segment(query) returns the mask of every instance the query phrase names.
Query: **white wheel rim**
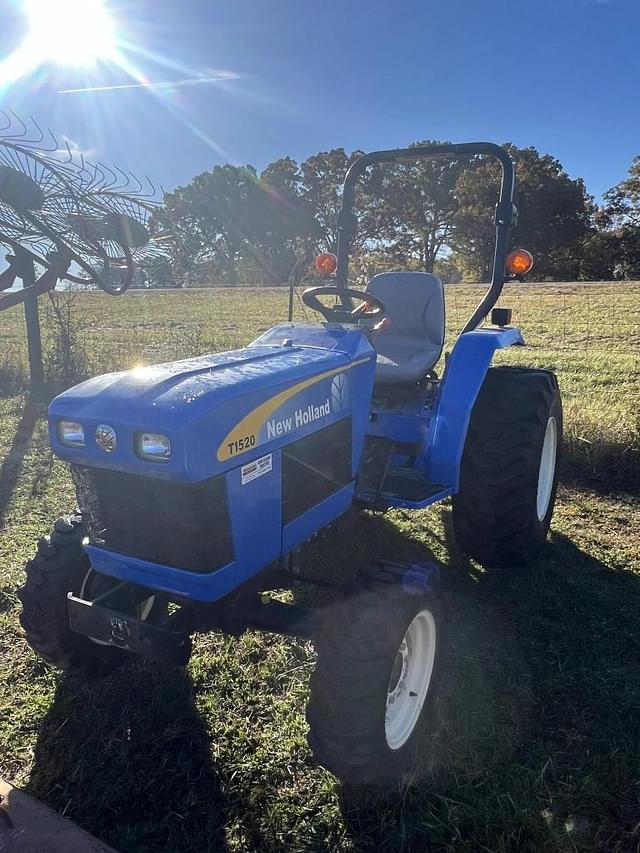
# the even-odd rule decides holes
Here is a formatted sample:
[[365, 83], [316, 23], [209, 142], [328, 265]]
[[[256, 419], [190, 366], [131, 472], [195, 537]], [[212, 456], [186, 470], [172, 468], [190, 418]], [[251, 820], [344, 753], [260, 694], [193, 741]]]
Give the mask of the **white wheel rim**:
[[415, 728], [423, 708], [432, 678], [435, 660], [437, 635], [436, 623], [432, 613], [425, 608], [417, 614], [409, 625], [398, 650], [388, 686], [385, 719], [385, 733], [387, 744], [391, 750], [400, 749], [410, 738]]
[[[141, 621], [146, 621], [150, 614], [156, 599], [155, 594], [144, 600], [138, 605], [137, 618]], [[87, 586], [91, 577], [96, 571], [91, 567], [87, 572], [83, 580], [79, 594], [79, 598], [84, 598]], [[111, 645], [107, 642], [98, 640], [91, 637], [86, 637], [93, 643], [97, 645], [107, 646]]]
[[547, 514], [552, 494], [555, 475], [557, 453], [558, 435], [557, 423], [555, 417], [550, 417], [547, 424], [541, 455], [537, 491], [537, 516], [539, 521], [543, 521]]

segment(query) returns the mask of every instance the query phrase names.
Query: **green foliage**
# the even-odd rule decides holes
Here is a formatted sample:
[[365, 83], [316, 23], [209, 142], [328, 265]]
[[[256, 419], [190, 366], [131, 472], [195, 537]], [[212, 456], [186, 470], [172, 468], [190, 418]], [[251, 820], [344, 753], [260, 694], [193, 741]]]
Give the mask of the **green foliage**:
[[253, 167], [216, 166], [212, 171], [196, 176], [190, 184], [165, 195], [165, 207], [159, 215], [164, 226], [172, 231], [176, 245], [174, 262], [177, 276], [191, 283], [199, 283], [213, 278], [221, 282], [236, 281], [238, 263], [249, 258], [264, 270], [272, 282], [284, 281], [297, 261], [298, 242], [312, 239], [319, 231], [318, 226], [300, 194], [300, 178], [296, 164], [288, 158], [271, 164], [259, 178]]
[[[535, 273], [537, 279], [575, 280], [578, 274], [581, 241], [588, 235], [593, 211], [592, 202], [581, 179], [572, 179], [564, 172], [560, 163], [550, 155], [542, 155], [533, 147], [521, 149], [508, 143], [507, 148], [516, 163], [516, 197], [519, 215], [512, 239], [513, 245], [520, 245], [532, 252], [536, 262]], [[495, 237], [493, 221], [495, 204], [498, 197], [500, 175], [499, 168], [494, 161], [478, 158], [461, 175], [457, 187], [459, 207], [452, 245], [466, 272], [480, 280], [488, 280], [491, 270]]]
[[620, 255], [620, 241], [618, 236], [612, 232], [602, 231], [594, 231], [586, 237], [582, 243], [580, 255], [579, 278], [583, 280], [601, 281], [615, 279]]
[[633, 160], [629, 172], [629, 176], [605, 194], [605, 212], [608, 217], [615, 222], [640, 229], [640, 156], [636, 156]]
[[434, 264], [433, 271], [441, 280], [445, 284], [456, 284], [462, 281], [463, 275], [462, 271], [455, 258], [451, 255], [436, 260]]
[[176, 279], [174, 267], [169, 257], [166, 258], [152, 258], [140, 266], [140, 275], [138, 280], [134, 281], [133, 287], [173, 288], [181, 286]]
[[342, 186], [346, 172], [350, 165], [364, 152], [356, 151], [349, 155], [341, 148], [337, 148], [311, 156], [301, 164], [300, 169], [302, 177], [301, 194], [303, 201], [313, 213], [320, 229], [321, 239], [318, 248], [324, 251], [336, 252], [337, 248], [337, 222], [342, 196]]
[[[369, 205], [368, 216], [370, 223], [369, 231], [385, 245], [388, 256], [403, 263], [411, 259], [417, 259], [421, 269], [432, 273], [437, 258], [450, 242], [453, 233], [455, 216], [458, 210], [457, 185], [464, 167], [461, 161], [444, 158], [432, 159], [419, 159], [385, 164], [379, 170], [379, 177], [372, 188], [378, 191], [380, 201]], [[411, 147], [440, 143], [432, 139], [414, 143]]]
[[640, 279], [640, 157], [635, 157], [629, 170], [629, 176], [606, 193], [604, 197], [605, 205], [598, 211], [597, 224], [600, 229], [597, 234], [604, 250], [603, 254], [607, 272], [610, 268], [613, 277], [623, 279]]
[[615, 258], [616, 262], [614, 269], [614, 274], [615, 278], [630, 280], [636, 280], [640, 279], [640, 227], [636, 227], [629, 225], [623, 228], [617, 236], [618, 237], [617, 250]]
[[[147, 271], [147, 281], [163, 287], [175, 279], [179, 284], [236, 283], [247, 278], [247, 270], [261, 270], [248, 279], [265, 283], [298, 282], [310, 269], [315, 252], [337, 250], [337, 222], [346, 170], [362, 152], [337, 148], [315, 154], [300, 164], [288, 156], [270, 163], [259, 176], [254, 167], [217, 166], [165, 196], [165, 205], [154, 218], [154, 227], [174, 234], [173, 270]], [[382, 265], [386, 268], [434, 270], [446, 268], [447, 281], [457, 280], [459, 272], [465, 279], [487, 281], [491, 274], [495, 238], [494, 212], [499, 190], [500, 168], [493, 160], [481, 157], [468, 160], [437, 159], [394, 162], [370, 168], [358, 185], [356, 205], [359, 227], [353, 243], [356, 278], [367, 267]], [[533, 252], [536, 261], [535, 275], [538, 280], [640, 278], [640, 158], [635, 159], [627, 179], [606, 194], [604, 208], [596, 208], [581, 179], [569, 177], [558, 160], [533, 148], [505, 145], [516, 163], [518, 220], [512, 240]]]

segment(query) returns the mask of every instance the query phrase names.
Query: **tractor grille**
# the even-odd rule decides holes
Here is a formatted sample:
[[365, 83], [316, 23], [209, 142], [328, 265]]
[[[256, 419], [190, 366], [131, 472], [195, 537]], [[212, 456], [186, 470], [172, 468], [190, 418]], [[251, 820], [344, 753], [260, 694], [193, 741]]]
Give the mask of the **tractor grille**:
[[283, 520], [285, 524], [290, 522], [352, 482], [352, 417], [348, 417], [294, 442], [283, 448]]
[[184, 484], [106, 470], [72, 466], [72, 472], [80, 508], [88, 528], [91, 542], [112, 551], [188, 571], [203, 573], [211, 572], [233, 560], [234, 556], [223, 475], [195, 484]]

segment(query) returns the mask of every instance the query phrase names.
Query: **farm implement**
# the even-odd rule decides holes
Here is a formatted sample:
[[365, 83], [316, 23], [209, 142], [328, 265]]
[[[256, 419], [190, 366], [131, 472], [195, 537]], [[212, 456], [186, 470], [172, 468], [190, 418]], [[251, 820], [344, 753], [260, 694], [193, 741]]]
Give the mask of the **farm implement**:
[[[70, 464], [80, 511], [58, 520], [26, 567], [22, 620], [30, 644], [44, 658], [60, 668], [105, 673], [133, 654], [160, 663], [187, 664], [193, 632], [263, 630], [312, 639], [317, 653], [307, 711], [309, 743], [318, 761], [345, 781], [387, 785], [415, 772], [421, 745], [433, 727], [445, 642], [445, 618], [431, 568], [382, 561], [360, 572], [333, 603], [314, 611], [266, 598], [262, 593], [298, 584], [299, 553], [317, 533], [331, 529], [338, 538], [351, 508], [418, 510], [451, 496], [455, 535], [460, 549], [487, 566], [508, 566], [533, 560], [547, 537], [554, 504], [563, 420], [556, 377], [548, 371], [491, 365], [496, 351], [524, 343], [506, 308], [494, 308], [506, 281], [529, 270], [532, 258], [523, 250], [508, 251], [515, 216], [513, 163], [503, 148], [486, 142], [457, 145], [433, 145], [365, 154], [350, 167], [344, 182], [337, 257], [322, 255], [318, 267], [332, 278], [303, 292], [303, 302], [321, 316], [321, 322], [286, 322], [273, 327], [245, 348], [92, 378], [54, 398], [49, 410], [50, 441], [55, 454]], [[348, 286], [349, 257], [357, 225], [353, 210], [357, 182], [369, 166], [390, 161], [482, 155], [497, 158], [503, 174], [495, 218], [495, 255], [491, 284], [441, 366], [445, 332], [443, 285], [435, 275], [421, 272], [386, 272], [373, 277], [364, 292]]]

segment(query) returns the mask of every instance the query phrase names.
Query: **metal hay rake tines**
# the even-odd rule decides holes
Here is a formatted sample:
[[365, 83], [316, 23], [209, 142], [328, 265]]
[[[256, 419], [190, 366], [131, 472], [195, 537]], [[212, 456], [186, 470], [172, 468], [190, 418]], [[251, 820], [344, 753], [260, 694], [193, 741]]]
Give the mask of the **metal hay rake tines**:
[[110, 275], [120, 276], [120, 282], [105, 286], [106, 273], [100, 286], [106, 291], [116, 293], [123, 292], [131, 284], [137, 268], [150, 263], [169, 259], [169, 245], [166, 235], [152, 235], [150, 224], [153, 208], [150, 204], [142, 202], [139, 198], [111, 190], [94, 189], [80, 196], [80, 208], [69, 217], [73, 234], [68, 241], [81, 254], [86, 246], [90, 246], [95, 258], [103, 262]]
[[120, 191], [93, 188], [81, 194], [79, 210], [70, 217], [71, 225], [76, 235], [86, 241], [93, 243], [97, 242], [115, 252], [127, 249], [133, 254], [160, 251], [162, 242], [166, 240], [166, 235], [152, 235], [151, 222], [155, 205], [136, 196]]
[[38, 135], [34, 138], [29, 135], [23, 122], [16, 118], [19, 123], [20, 133], [8, 122], [0, 130], [0, 197], [5, 208], [10, 208], [21, 221], [25, 232], [33, 231], [41, 233], [51, 229], [56, 236], [68, 229], [66, 216], [76, 203], [76, 185], [68, 163], [62, 164], [52, 155], [58, 150], [55, 138], [49, 131], [49, 146], [41, 147], [46, 136], [35, 122], [33, 123]]
[[150, 225], [151, 218], [159, 203], [155, 187], [148, 177], [142, 182], [132, 172], [126, 172], [118, 166], [109, 167], [103, 163], [89, 163], [81, 153], [74, 164], [74, 154], [68, 149], [69, 157], [65, 167], [72, 165], [80, 203], [79, 210], [69, 217], [75, 235], [82, 240], [103, 246], [111, 257], [126, 249], [134, 255], [161, 254], [159, 242], [166, 240], [166, 235], [152, 235]]
[[[74, 152], [67, 140], [62, 148], [51, 131], [43, 132], [34, 119], [29, 129], [14, 113], [0, 112], [0, 187], [0, 242], [10, 249], [10, 270], [0, 275], [0, 290], [10, 287], [17, 278], [23, 278], [25, 288], [34, 284], [21, 275], [26, 257], [49, 271], [55, 262], [58, 277], [85, 284], [94, 284], [111, 294], [123, 293], [133, 281], [136, 264], [167, 257], [166, 242], [151, 234], [150, 220], [156, 204], [155, 189], [149, 180], [144, 184], [133, 175], [119, 168], [89, 163], [80, 152]], [[0, 309], [22, 299], [13, 295], [10, 301], [0, 296]]]

